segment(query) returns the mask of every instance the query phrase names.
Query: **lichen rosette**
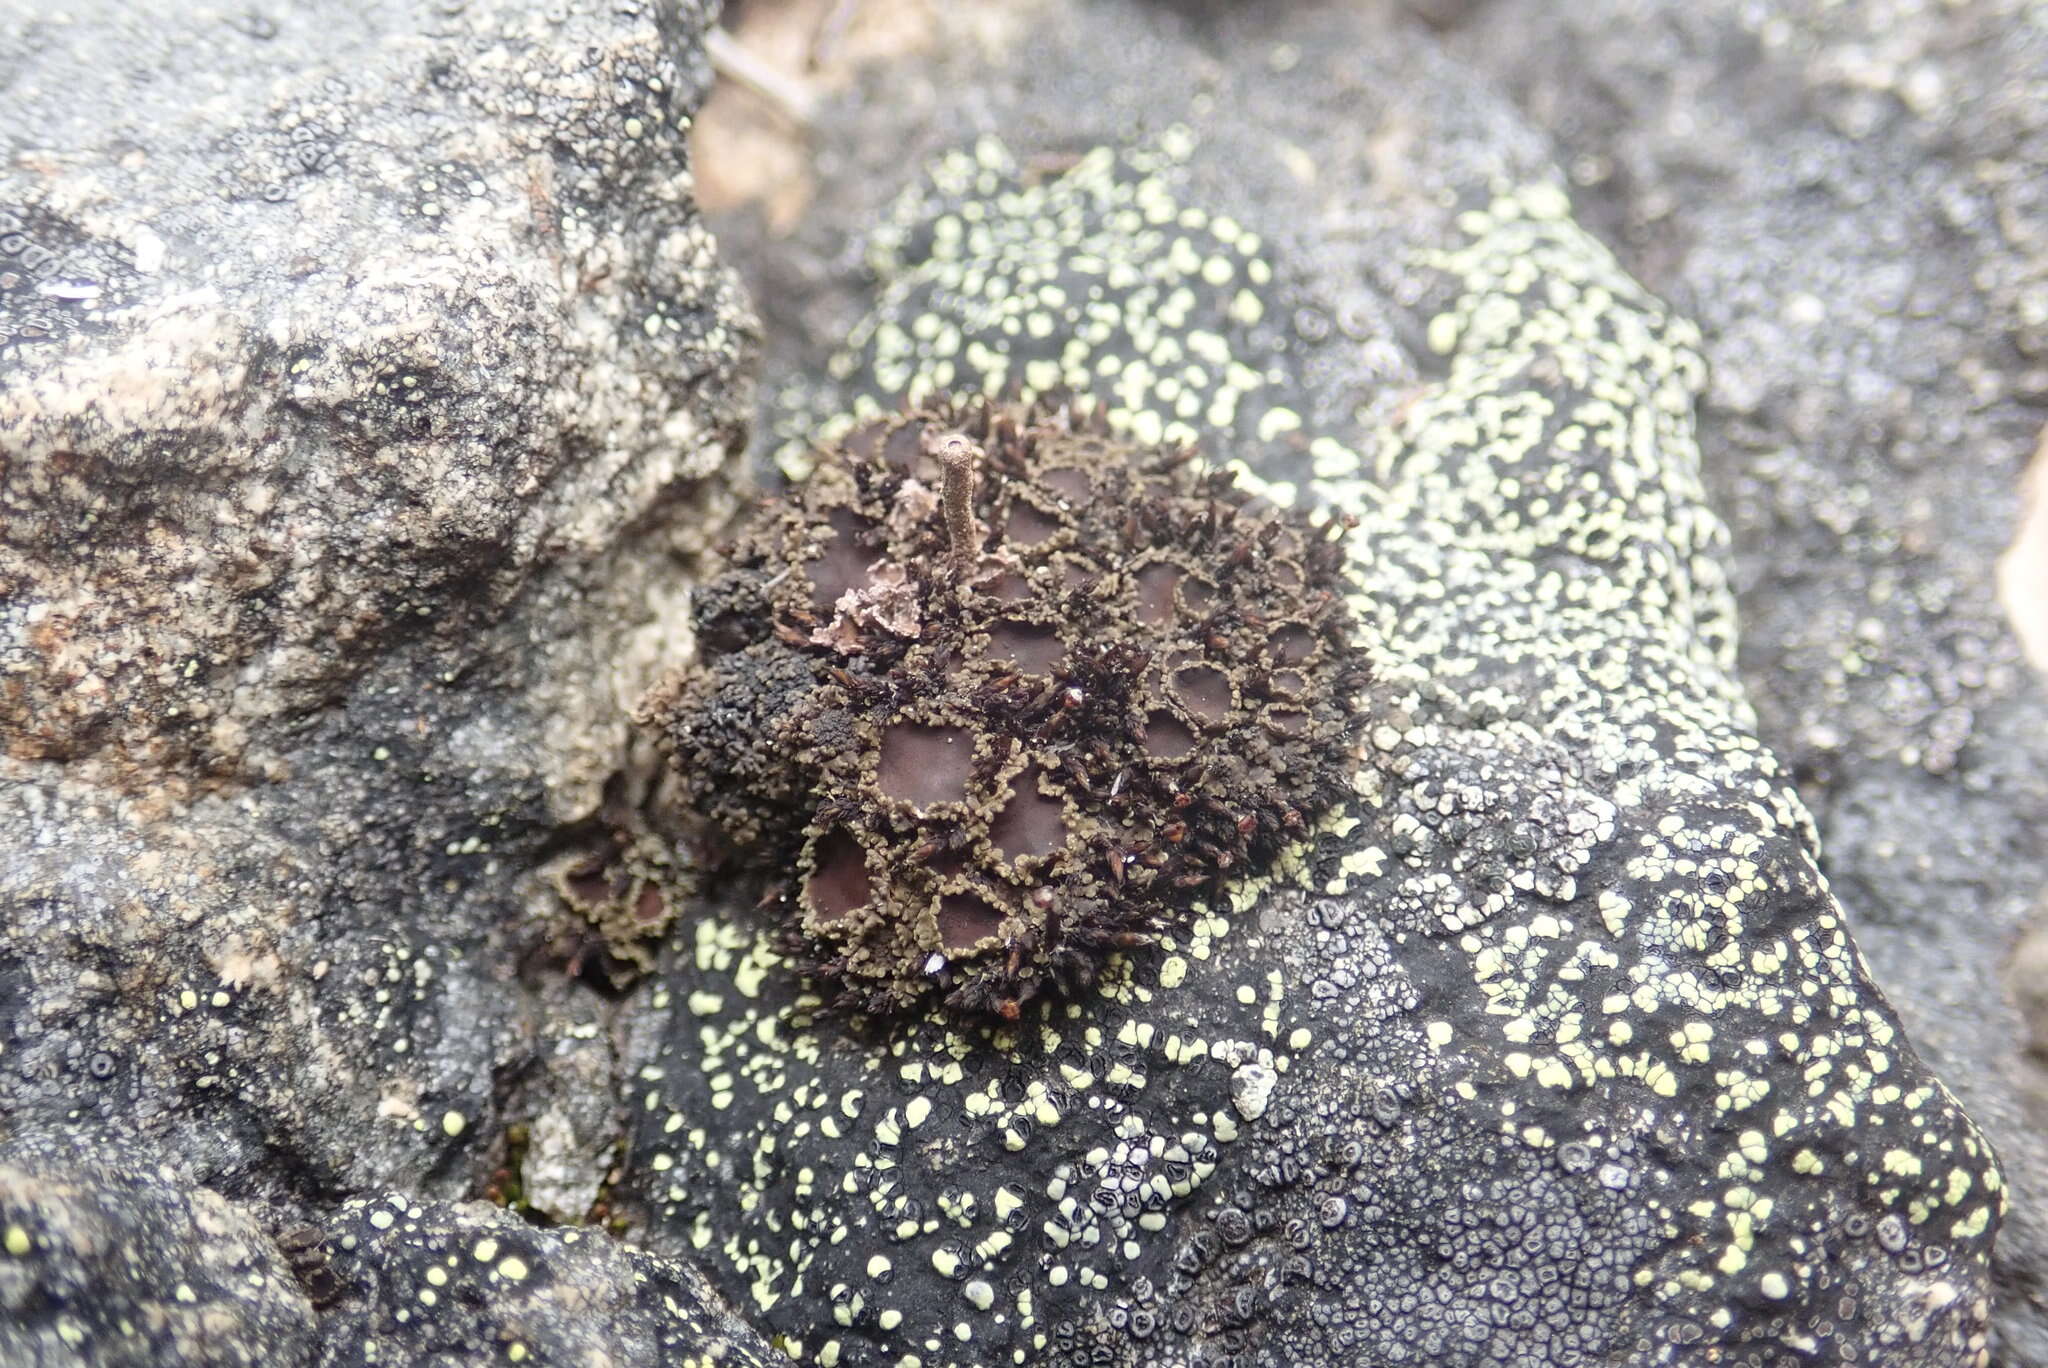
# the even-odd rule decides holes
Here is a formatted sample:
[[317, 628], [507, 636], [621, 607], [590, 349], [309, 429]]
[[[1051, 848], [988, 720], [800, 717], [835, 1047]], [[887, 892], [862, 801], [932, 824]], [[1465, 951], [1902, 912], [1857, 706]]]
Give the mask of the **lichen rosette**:
[[1351, 634], [1337, 532], [1255, 498], [1187, 447], [1138, 446], [1114, 436], [1075, 405], [1005, 406], [979, 401], [925, 407], [866, 425], [821, 452], [810, 479], [758, 512], [695, 602], [700, 658], [656, 690], [645, 711], [662, 730], [690, 798], [756, 867], [779, 877], [791, 958], [838, 1002], [882, 1012], [942, 995], [950, 1007], [1011, 1017], [1041, 992], [1075, 992], [1095, 980], [1112, 953], [1137, 947], [1227, 880], [1263, 868], [1349, 790], [1366, 666]]

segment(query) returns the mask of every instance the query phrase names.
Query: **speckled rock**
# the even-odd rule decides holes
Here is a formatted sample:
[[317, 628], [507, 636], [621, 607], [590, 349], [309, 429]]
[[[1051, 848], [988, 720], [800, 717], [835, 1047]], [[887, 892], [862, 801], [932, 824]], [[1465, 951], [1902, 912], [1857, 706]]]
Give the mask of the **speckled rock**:
[[510, 1213], [482, 1203], [423, 1203], [396, 1195], [348, 1201], [329, 1221], [301, 1265], [320, 1269], [326, 1292], [317, 1363], [323, 1368], [395, 1364], [687, 1364], [695, 1368], [768, 1368], [786, 1361], [711, 1296], [702, 1277], [688, 1266], [625, 1247], [596, 1230], [540, 1230]]
[[[1386, 680], [1369, 784], [1269, 885], [1204, 908], [1176, 944], [1122, 963], [1093, 1000], [1017, 1034], [817, 1022], [743, 906], [686, 917], [673, 961], [633, 990], [563, 914], [561, 880], [646, 847], [622, 704], [678, 653], [691, 554], [720, 519], [740, 320], [696, 233], [674, 124], [701, 87], [691, 6], [153, 12], [12, 4], [0, 62], [5, 329], [6, 532], [0, 1114], [147, 1157], [169, 1202], [41, 1160], [37, 1184], [96, 1191], [130, 1230], [202, 1192], [293, 1215], [278, 1244], [336, 1336], [454, 1363], [517, 1344], [593, 1348], [551, 1298], [526, 1307], [475, 1242], [522, 1233], [560, 1283], [623, 1298], [608, 1348], [682, 1358], [742, 1337], [690, 1278], [631, 1254], [446, 1206], [518, 1159], [504, 1122], [556, 1115], [544, 1176], [558, 1217], [599, 1192], [804, 1360], [828, 1362], [1757, 1362], [1819, 1356], [1911, 1365], [1980, 1358], [1998, 1172], [1861, 970], [1790, 782], [1835, 767], [1806, 788], [1836, 838], [1827, 870], [1908, 990], [1912, 1023], [1996, 1110], [1993, 944], [2016, 916], [2040, 812], [2015, 806], [2039, 740], [1981, 600], [1936, 592], [1987, 545], [1970, 489], [1872, 478], [1864, 510], [1830, 499], [1863, 439], [1868, 377], [1925, 368], [1900, 417], [1941, 416], [1919, 450], [1988, 449], [2028, 428], [2026, 363], [1859, 339], [1883, 313], [1826, 305], [1909, 249], [1930, 275], [1981, 269], [1993, 308], [1955, 330], [2032, 347], [2027, 104], [2007, 88], [2029, 29], [1943, 49], [1945, 87], [1858, 57], [1852, 7], [1815, 7], [1821, 93], [1842, 92], [1842, 139], [1884, 130], [1889, 95], [1983, 89], [1964, 148], [1939, 124], [1919, 152], [2001, 172], [1977, 201], [1815, 138], [1807, 98], [1754, 100], [1739, 15], [1797, 34], [1798, 7], [1574, 9], [1562, 40], [1633, 80], [1531, 91], [1529, 119], [1473, 68], [1552, 61], [1529, 5], [1413, 6], [1499, 35], [1428, 37], [1391, 8], [1042, 1], [895, 72], [820, 137], [821, 214], [785, 258], [835, 263], [848, 226], [873, 224], [922, 159], [965, 144], [876, 243], [888, 317], [1004, 327], [957, 288], [997, 234], [916, 232], [1007, 188], [992, 222], [1059, 209], [1064, 251], [1108, 247], [1090, 167], [1145, 193], [1157, 249], [1104, 264], [1157, 275], [1141, 307], [1120, 284], [1079, 362], [1142, 361], [1122, 421], [1171, 423], [1187, 390], [1274, 497], [1382, 507], [1353, 548]], [[854, 405], [865, 361], [828, 355], [874, 302], [851, 271], [778, 296], [773, 376], [808, 423]], [[1704, 340], [1629, 280], [1564, 212], [1546, 129], [1566, 96], [1646, 139], [1629, 176], [1575, 206], [1710, 328]], [[1875, 520], [1856, 557], [1905, 648], [1877, 671], [1828, 624], [1847, 514]], [[1752, 613], [1750, 690], [1792, 774], [1756, 742], [1729, 630], [1728, 563]], [[1927, 203], [1953, 204], [1981, 255], [1942, 266], [1948, 236], [1886, 237]], [[1714, 388], [1694, 429], [1700, 346], [1742, 393], [1774, 379], [1753, 434]], [[615, 1190], [605, 1124], [618, 1017], [634, 1131]], [[1271, 273], [1243, 303], [1207, 278], [1225, 232]], [[910, 326], [908, 373], [985, 366]], [[1705, 479], [1751, 540], [1726, 551], [1699, 487], [1695, 441], [1714, 455]], [[1803, 750], [1791, 723], [1841, 709], [1855, 742]], [[393, 1186], [392, 1225], [350, 1251], [300, 1233], [347, 1234]], [[1695, 239], [1729, 245], [1695, 294], [1670, 257]], [[1245, 368], [1187, 375], [1188, 320]], [[1821, 322], [1779, 288], [1787, 260], [1820, 277]], [[1940, 828], [1988, 832], [1982, 851], [1923, 852]], [[1699, 187], [1705, 149], [1759, 173]], [[621, 1292], [629, 1275], [674, 1296], [681, 1314]]]
[[[633, 3], [549, 14], [518, 4], [475, 5], [422, 26], [423, 10], [399, 4], [267, 14], [196, 11], [171, 24], [121, 6], [15, 7], [24, 56], [0, 98], [16, 155], [0, 193], [0, 341], [10, 361], [0, 401], [0, 440], [12, 456], [0, 492], [10, 534], [0, 552], [0, 663], [9, 755], [98, 766], [139, 786], [280, 776], [294, 730], [334, 705], [393, 648], [464, 645], [523, 595], [545, 594], [544, 574], [613, 556], [618, 528], [716, 473], [735, 429], [730, 384], [746, 326], [693, 210], [679, 127], [709, 75], [689, 41], [704, 8]], [[535, 743], [563, 785], [601, 782], [592, 738], [540, 732]], [[165, 72], [204, 69], [207, 98]]]
[[[1771, 1363], [1817, 1353], [1841, 1362], [1964, 1364], [1988, 1361], [1991, 1250], [2006, 1197], [1992, 1150], [1917, 1054], [1857, 954], [1791, 775], [1761, 742], [1738, 675], [1727, 535], [1701, 484], [1695, 405], [1706, 380], [1697, 330], [1644, 291], [1576, 221], [1542, 148], [1416, 30], [1345, 5], [1197, 15], [1105, 3], [1058, 6], [990, 79], [928, 64], [826, 152], [822, 222], [889, 215], [890, 164], [970, 139], [897, 204], [875, 255], [877, 315], [855, 323], [846, 278], [784, 307], [793, 316], [842, 320], [855, 341], [837, 360], [783, 340], [790, 431], [903, 384], [1065, 383], [1110, 390], [1125, 425], [1171, 422], [1183, 394], [1258, 393], [1255, 417], [1216, 440], [1273, 499], [1330, 503], [1361, 518], [1349, 547], [1376, 678], [1365, 781], [1279, 875], [1206, 906], [1187, 934], [1131, 956], [1081, 999], [994, 1029], [946, 1017], [874, 1026], [818, 1017], [746, 907], [696, 921], [635, 1039], [643, 1111], [621, 1188], [661, 1243], [701, 1250], [710, 1277], [808, 1361], [851, 1363]], [[1247, 234], [1265, 278], [1237, 310], [1208, 323], [1200, 287], [1251, 269], [1235, 249]], [[1045, 380], [988, 357], [1066, 331]], [[1137, 265], [1093, 248], [1156, 228], [1156, 250]], [[1105, 168], [1089, 147], [1131, 141], [1146, 149]], [[1100, 276], [1078, 299], [1063, 251]], [[1220, 360], [1197, 354], [1191, 327], [1221, 343]]]
[[[2014, 1197], [1997, 1252], [1999, 1362], [2040, 1368], [2048, 1357], [2048, 1112], [2027, 1101], [2041, 1079], [2008, 985], [2029, 991], [2011, 951], [2048, 908], [2048, 709], [1993, 592], [1993, 566], [2015, 532], [2020, 474], [2048, 423], [2048, 247], [2042, 192], [2048, 181], [2048, 33], [2039, 4], [1773, 3], [1666, 7], [1650, 22], [1639, 4], [1494, 4], [1478, 9], [1452, 50], [1498, 75], [1566, 147], [1581, 204], [1652, 287], [1682, 302], [1702, 326], [1712, 381], [1704, 398], [1702, 440], [1710, 499], [1731, 522], [1743, 637], [1741, 664], [1765, 739], [1789, 764], [1825, 835], [1822, 866], [1854, 910], [1858, 941], [1917, 1042], [2000, 1149]], [[1599, 70], [1597, 89], [1561, 73]]]
[[252, 1215], [211, 1190], [191, 1186], [173, 1166], [139, 1156], [100, 1136], [31, 1132], [9, 1136], [0, 1146], [0, 1361], [12, 1365], [294, 1364], [309, 1361], [314, 1343], [314, 1311], [283, 1255]]
[[[83, 1138], [72, 1183], [103, 1192], [108, 1228], [147, 1231], [208, 1188], [290, 1225], [355, 1194], [399, 1189], [422, 1199], [476, 1196], [514, 1155], [514, 1123], [545, 1121], [535, 1193], [567, 1220], [587, 1216], [618, 1141], [616, 1064], [578, 944], [578, 917], [542, 870], [607, 843], [604, 797], [621, 793], [628, 706], [652, 678], [696, 555], [728, 509], [753, 325], [696, 212], [683, 132], [707, 82], [703, 5], [605, 3], [212, 7], [0, 4], [0, 402], [0, 1114], [6, 1128], [109, 1136], [153, 1176], [133, 1193], [93, 1178]], [[169, 1342], [159, 1363], [225, 1361], [263, 1343], [251, 1319], [188, 1353]], [[116, 1298], [117, 1263], [80, 1271]]]

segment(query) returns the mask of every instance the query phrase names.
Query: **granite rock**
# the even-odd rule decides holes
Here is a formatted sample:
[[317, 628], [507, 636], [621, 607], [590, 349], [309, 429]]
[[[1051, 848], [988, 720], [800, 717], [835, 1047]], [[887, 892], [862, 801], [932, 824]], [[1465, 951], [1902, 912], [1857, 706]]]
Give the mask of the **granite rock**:
[[283, 1254], [253, 1215], [206, 1188], [193, 1186], [169, 1163], [134, 1153], [102, 1134], [29, 1132], [9, 1135], [0, 1148], [0, 1361], [16, 1365], [270, 1364], [308, 1362], [314, 1343], [314, 1312]]
[[[0, 334], [10, 358], [0, 429], [11, 459], [0, 492], [10, 533], [0, 555], [7, 753], [170, 797], [209, 779], [246, 782], [284, 778], [295, 741], [399, 649], [472, 661], [479, 634], [571, 573], [602, 585], [622, 528], [672, 508], [717, 473], [737, 431], [732, 376], [750, 330], [691, 203], [681, 136], [709, 75], [690, 36], [706, 22], [702, 7], [637, 4], [551, 14], [518, 5], [467, 6], [451, 15], [412, 5], [189, 12], [171, 22], [117, 5], [15, 10], [17, 66], [3, 93], [12, 143], [0, 264]], [[570, 804], [601, 778], [588, 739], [540, 732], [534, 745]], [[197, 66], [204, 99], [173, 73]]]
[[[627, 708], [667, 649], [692, 560], [731, 508], [754, 325], [695, 208], [684, 133], [708, 82], [704, 5], [607, 3], [0, 7], [0, 521], [0, 1131], [78, 1136], [19, 1181], [28, 1210], [89, 1201], [104, 1231], [160, 1241], [129, 1273], [112, 1252], [27, 1274], [99, 1303], [91, 1323], [152, 1320], [182, 1259], [195, 1280], [240, 1246], [195, 1250], [193, 1229], [227, 1202], [287, 1229], [324, 1219], [345, 1196], [400, 1189], [421, 1200], [475, 1196], [514, 1155], [517, 1123], [547, 1120], [542, 1199], [584, 1218], [617, 1143], [617, 1071], [571, 913], [542, 869], [602, 840], [601, 810], [626, 752]], [[214, 1334], [148, 1339], [154, 1362], [306, 1361], [306, 1301], [266, 1293], [203, 1311]], [[110, 1146], [147, 1177], [123, 1186], [95, 1167]], [[114, 1339], [84, 1361], [122, 1361]], [[220, 1216], [239, 1242], [250, 1218]]]
[[399, 1194], [350, 1200], [332, 1215], [302, 1264], [320, 1271], [325, 1304], [316, 1363], [322, 1368], [372, 1364], [453, 1365], [478, 1363], [703, 1365], [707, 1368], [769, 1368], [787, 1361], [720, 1304], [691, 1267], [625, 1247], [598, 1230], [540, 1229], [510, 1212], [487, 1204], [424, 1202]]

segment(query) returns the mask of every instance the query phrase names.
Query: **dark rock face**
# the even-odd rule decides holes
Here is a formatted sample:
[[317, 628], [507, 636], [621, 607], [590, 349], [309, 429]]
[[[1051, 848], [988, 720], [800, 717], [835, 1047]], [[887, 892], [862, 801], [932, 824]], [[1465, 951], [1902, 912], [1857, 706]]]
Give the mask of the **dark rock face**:
[[700, 1275], [686, 1266], [630, 1249], [595, 1230], [541, 1230], [511, 1213], [480, 1203], [419, 1202], [403, 1195], [351, 1200], [334, 1213], [299, 1267], [316, 1270], [326, 1296], [319, 1367], [450, 1362], [702, 1364], [710, 1368], [769, 1368], [786, 1361], [719, 1305]]
[[104, 1137], [45, 1132], [10, 1135], [0, 1149], [0, 1361], [21, 1365], [269, 1364], [305, 1362], [316, 1343], [313, 1308], [279, 1249], [256, 1220], [214, 1191], [193, 1187], [163, 1161], [127, 1152]]
[[[1496, 4], [1481, 10], [1452, 48], [1494, 72], [1570, 150], [1581, 203], [1653, 288], [1680, 302], [1703, 327], [1712, 380], [1703, 398], [1702, 442], [1710, 501], [1732, 523], [1744, 676], [1764, 738], [1791, 767], [1824, 835], [1821, 868], [1851, 908], [1858, 942], [1917, 1043], [1996, 1144], [2012, 1184], [2012, 1208], [1997, 1248], [1999, 1362], [2048, 1365], [2048, 1118], [2023, 1102], [2025, 1029], [2010, 1000], [2011, 948], [2048, 906], [2048, 710], [1993, 593], [1992, 568], [2014, 534], [2019, 478], [2048, 421], [2048, 249], [2041, 194], [2048, 157], [2048, 34], [2012, 6], [1945, 12], [1895, 4], [1674, 8], [1645, 24], [1641, 6]], [[1594, 85], [1559, 77], [1588, 69], [1603, 73]]]
[[[1221, 445], [1288, 497], [1321, 498], [1360, 516], [1351, 561], [1380, 688], [1360, 803], [1274, 878], [1245, 889], [1078, 1004], [993, 1031], [941, 1015], [875, 1033], [808, 1016], [758, 924], [741, 915], [702, 923], [640, 1040], [653, 1065], [628, 1178], [666, 1239], [706, 1244], [711, 1277], [812, 1354], [845, 1362], [1682, 1362], [1759, 1362], [1816, 1351], [1851, 1361], [1977, 1363], [1989, 1356], [1990, 1252], [2006, 1198], [1992, 1150], [1912, 1049], [1853, 946], [1792, 777], [1759, 741], [1739, 677], [1726, 530], [1704, 501], [1694, 409], [1706, 378], [1698, 332], [1647, 294], [1571, 218], [1554, 170], [1423, 44], [1334, 9], [1182, 20], [1079, 5], [1010, 55], [1018, 86], [973, 82], [974, 114], [944, 100], [971, 83], [943, 67], [921, 73], [938, 99], [870, 106], [819, 212], [828, 223], [885, 214], [876, 149], [937, 148], [980, 119], [1003, 129], [1062, 110], [1040, 146], [977, 145], [907, 193], [881, 237], [877, 310], [838, 359], [787, 348], [792, 433], [841, 407], [858, 414], [885, 352], [931, 384], [973, 385], [1003, 333], [979, 286], [1024, 278], [1011, 239], [1089, 241], [1109, 195], [1027, 170], [1133, 135], [1166, 153], [1140, 174], [1166, 222], [1252, 233], [1271, 274], [1225, 360], [1256, 356], [1263, 429]], [[1105, 328], [1065, 364], [1111, 376], [1189, 348], [1172, 325]], [[1033, 205], [1053, 205], [1038, 235], [977, 227]], [[1150, 313], [1104, 283], [1102, 317]], [[1125, 284], [1173, 293], [1171, 261]], [[1129, 405], [1165, 422], [1149, 385]], [[1259, 109], [1256, 129], [1214, 111]], [[1193, 65], [1200, 90], [1168, 88]]]

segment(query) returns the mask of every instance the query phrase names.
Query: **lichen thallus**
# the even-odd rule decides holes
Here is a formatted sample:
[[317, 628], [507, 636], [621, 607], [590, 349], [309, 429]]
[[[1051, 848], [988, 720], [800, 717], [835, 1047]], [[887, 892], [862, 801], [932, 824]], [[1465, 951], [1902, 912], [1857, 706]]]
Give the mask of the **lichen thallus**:
[[978, 399], [929, 402], [863, 425], [820, 450], [811, 478], [757, 510], [694, 603], [700, 658], [662, 683], [643, 710], [663, 735], [689, 797], [772, 884], [785, 916], [788, 956], [836, 1002], [879, 1013], [940, 996], [952, 1008], [1013, 1018], [1034, 996], [1078, 991], [1229, 880], [1262, 868], [1348, 791], [1366, 672], [1345, 605], [1340, 532], [1256, 499], [1185, 446], [1140, 445], [1118, 437], [1078, 403], [1005, 404]]

